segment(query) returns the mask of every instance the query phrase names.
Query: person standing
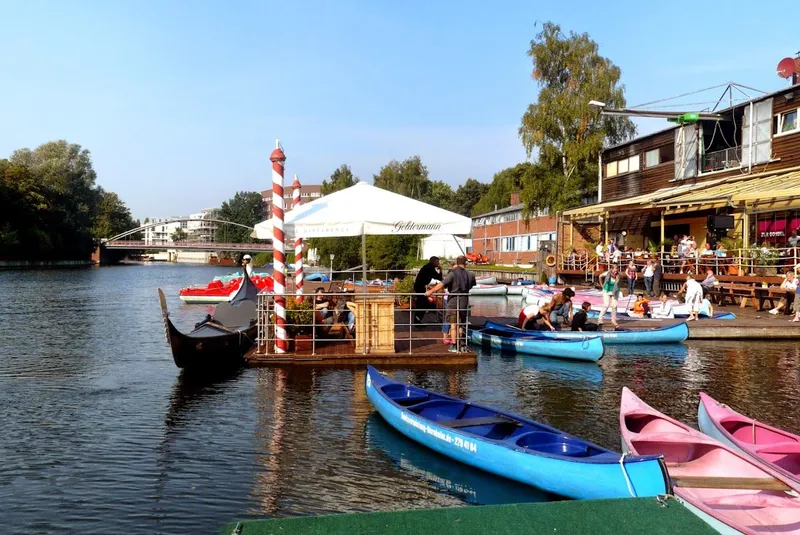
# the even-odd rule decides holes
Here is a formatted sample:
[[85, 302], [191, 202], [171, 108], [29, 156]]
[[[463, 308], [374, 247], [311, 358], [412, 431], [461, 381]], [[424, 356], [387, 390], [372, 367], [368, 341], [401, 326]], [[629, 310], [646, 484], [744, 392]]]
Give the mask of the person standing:
[[242, 263], [243, 269], [245, 269], [249, 277], [252, 277], [252, 259], [251, 255], [247, 254], [245, 254], [242, 259]]
[[695, 280], [690, 271], [687, 275], [685, 286], [686, 295], [685, 300], [689, 308], [689, 317], [686, 321], [699, 320], [699, 315], [700, 307], [703, 296], [702, 286]]
[[627, 266], [625, 272], [628, 284], [628, 289], [629, 295], [634, 295], [636, 281], [638, 277], [638, 271], [632, 259]]
[[602, 325], [605, 314], [610, 306], [612, 323], [613, 327], [619, 327], [616, 319], [617, 311], [617, 297], [619, 292], [620, 278], [619, 268], [615, 264], [607, 271], [601, 274], [599, 278], [601, 284], [603, 297], [603, 304], [598, 321], [598, 325]]
[[449, 347], [449, 351], [457, 353], [462, 351], [460, 334], [466, 325], [469, 302], [469, 291], [477, 284], [474, 274], [466, 269], [467, 258], [463, 255], [456, 258], [456, 264], [444, 279], [425, 292], [425, 296], [429, 298], [432, 294], [447, 288], [449, 294], [447, 306], [446, 322], [450, 324], [450, 339], [455, 343]]
[[652, 290], [649, 296], [661, 295], [661, 290], [660, 285], [663, 274], [663, 266], [658, 256], [656, 256], [653, 266], [653, 283]]
[[653, 297], [654, 268], [652, 260], [648, 260], [644, 269], [643, 273], [645, 292], [648, 296]]
[[437, 256], [432, 256], [427, 264], [423, 265], [415, 278], [413, 290], [416, 295], [415, 299], [414, 324], [417, 325], [421, 323], [427, 311], [436, 308], [435, 301], [431, 302], [424, 294], [429, 284], [433, 281], [437, 281], [441, 282], [443, 278], [440, 265], [440, 260]]

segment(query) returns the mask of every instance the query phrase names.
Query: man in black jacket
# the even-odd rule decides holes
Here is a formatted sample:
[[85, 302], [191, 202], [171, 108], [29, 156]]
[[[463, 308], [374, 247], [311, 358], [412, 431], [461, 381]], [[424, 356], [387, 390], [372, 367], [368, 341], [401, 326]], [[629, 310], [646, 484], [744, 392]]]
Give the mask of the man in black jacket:
[[[443, 280], [440, 264], [440, 259], [434, 255], [420, 270], [417, 275], [414, 284], [414, 293], [419, 294], [424, 294], [432, 280], [439, 281]], [[415, 299], [414, 324], [420, 324], [425, 315], [428, 310], [436, 308], [435, 301], [431, 302], [425, 295], [418, 295]]]

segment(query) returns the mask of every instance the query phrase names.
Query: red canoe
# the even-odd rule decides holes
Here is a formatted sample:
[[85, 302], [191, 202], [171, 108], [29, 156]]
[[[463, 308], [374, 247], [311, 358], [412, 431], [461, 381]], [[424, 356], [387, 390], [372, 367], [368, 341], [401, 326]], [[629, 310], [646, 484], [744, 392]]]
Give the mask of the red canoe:
[[623, 388], [620, 412], [620, 425], [624, 449], [635, 455], [662, 454], [665, 459], [675, 496], [688, 508], [721, 533], [773, 534], [800, 533], [800, 498], [796, 491], [798, 487], [778, 472], [758, 463], [711, 438], [657, 411], [639, 399], [628, 388]]
[[[182, 301], [186, 303], [199, 304], [210, 304], [228, 301], [236, 294], [242, 282], [242, 277], [237, 277], [227, 282], [223, 282], [219, 280], [215, 280], [204, 286], [199, 286], [187, 287], [180, 290], [179, 295]], [[265, 291], [269, 292], [273, 291], [274, 282], [272, 277], [268, 276], [263, 277], [257, 276], [252, 276], [251, 280], [258, 287], [259, 291]]]
[[719, 441], [743, 452], [776, 470], [800, 486], [800, 436], [795, 435], [752, 419], [733, 410], [726, 405], [720, 403], [704, 393], [700, 393], [700, 403], [698, 409], [698, 425], [703, 432]]

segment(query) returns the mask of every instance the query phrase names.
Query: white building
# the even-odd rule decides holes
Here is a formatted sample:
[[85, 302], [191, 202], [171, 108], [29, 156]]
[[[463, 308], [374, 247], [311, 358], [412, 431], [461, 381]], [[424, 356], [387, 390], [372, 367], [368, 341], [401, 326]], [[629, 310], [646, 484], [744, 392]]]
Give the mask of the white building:
[[[200, 242], [209, 243], [215, 241], [215, 233], [218, 226], [215, 222], [207, 220], [218, 218], [218, 209], [204, 209], [199, 212], [191, 214], [187, 217], [181, 216], [175, 216], [167, 218], [151, 218], [148, 223], [164, 223], [145, 229], [144, 234], [144, 240], [147, 245], [169, 245], [173, 243], [172, 235], [179, 228], [187, 233], [186, 241], [195, 243]], [[194, 219], [199, 221], [173, 221], [180, 218], [187, 219]]]
[[171, 217], [167, 218], [154, 218], [150, 219], [149, 223], [163, 223], [158, 225], [144, 229], [144, 240], [146, 245], [168, 245], [172, 243], [172, 235], [178, 228], [187, 229], [187, 221], [177, 222], [171, 221], [179, 217]]
[[197, 213], [190, 214], [188, 218], [202, 221], [189, 221], [187, 227], [188, 236], [187, 241], [195, 243], [203, 242], [204, 243], [210, 243], [215, 241], [215, 236], [218, 224], [209, 220], [218, 218], [218, 209], [213, 208], [209, 209], [204, 209]]

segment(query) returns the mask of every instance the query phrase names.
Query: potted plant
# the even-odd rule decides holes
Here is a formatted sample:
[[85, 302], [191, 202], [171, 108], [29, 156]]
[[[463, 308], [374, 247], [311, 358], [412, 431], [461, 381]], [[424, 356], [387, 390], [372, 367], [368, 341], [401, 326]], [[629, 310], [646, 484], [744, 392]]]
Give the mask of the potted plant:
[[289, 351], [298, 351], [311, 349], [313, 314], [313, 296], [305, 296], [301, 301], [291, 295], [287, 300], [287, 333], [289, 340]]
[[[400, 294], [410, 294], [414, 292], [414, 277], [405, 277], [395, 284], [395, 293]], [[399, 295], [397, 298], [397, 303], [400, 309], [408, 309], [410, 306], [410, 295]]]
[[769, 243], [765, 242], [761, 246], [755, 245], [752, 250], [752, 258], [754, 258], [756, 273], [760, 276], [777, 276], [777, 271], [776, 266], [779, 259], [779, 251]]

